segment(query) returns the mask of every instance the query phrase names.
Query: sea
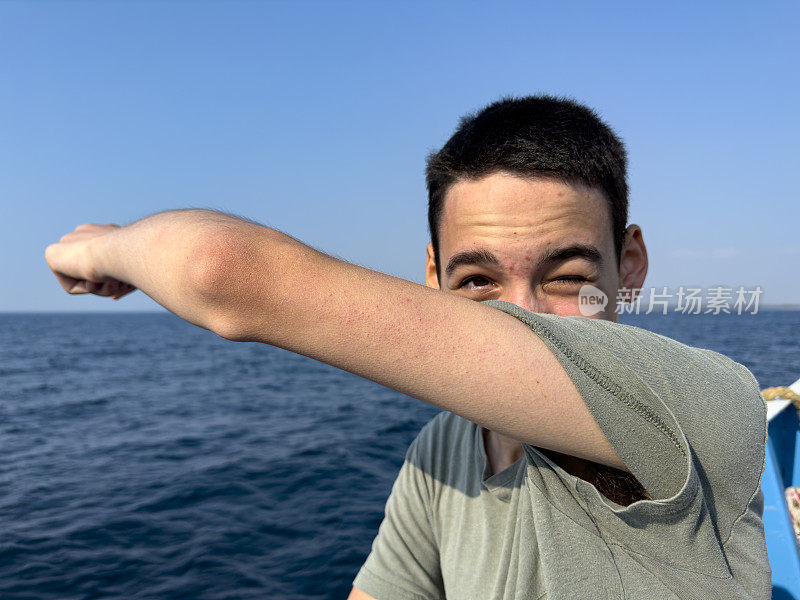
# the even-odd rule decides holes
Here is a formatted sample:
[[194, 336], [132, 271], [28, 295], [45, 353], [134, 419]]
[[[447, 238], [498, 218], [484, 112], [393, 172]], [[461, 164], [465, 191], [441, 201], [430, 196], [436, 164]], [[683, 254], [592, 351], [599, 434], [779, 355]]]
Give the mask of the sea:
[[[195, 599], [344, 600], [382, 519], [384, 504], [410, 441], [439, 409], [311, 359], [262, 344], [230, 342], [167, 313], [2, 313], [0, 319], [0, 596], [3, 600], [138, 599]], [[755, 314], [645, 314], [623, 316], [623, 322], [722, 353], [749, 367], [763, 387], [789, 384], [800, 378], [800, 310], [762, 310]]]

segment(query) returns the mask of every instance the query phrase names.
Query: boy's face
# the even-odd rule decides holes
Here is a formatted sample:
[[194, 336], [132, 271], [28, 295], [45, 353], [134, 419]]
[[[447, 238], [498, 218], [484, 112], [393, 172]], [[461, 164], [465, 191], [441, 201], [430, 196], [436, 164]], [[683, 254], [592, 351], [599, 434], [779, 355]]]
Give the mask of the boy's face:
[[438, 280], [432, 245], [428, 245], [426, 284], [479, 301], [491, 299], [506, 300], [533, 312], [563, 315], [589, 316], [579, 305], [579, 292], [583, 286], [591, 285], [605, 293], [608, 299], [606, 309], [591, 316], [616, 321], [616, 300], [618, 288], [637, 288], [642, 286], [647, 269], [647, 256], [640, 229], [634, 224], [627, 229], [621, 260], [617, 261], [607, 200], [599, 190], [537, 178], [524, 178], [504, 173], [495, 173], [476, 180], [457, 182], [446, 194], [442, 218], [439, 224], [439, 252], [441, 280]]

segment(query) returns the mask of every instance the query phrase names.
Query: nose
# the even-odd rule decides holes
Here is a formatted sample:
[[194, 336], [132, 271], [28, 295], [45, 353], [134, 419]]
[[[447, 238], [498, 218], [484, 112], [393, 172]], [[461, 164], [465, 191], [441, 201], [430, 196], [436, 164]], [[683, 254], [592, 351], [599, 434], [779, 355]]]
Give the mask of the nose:
[[515, 304], [529, 311], [537, 313], [547, 312], [544, 302], [526, 285], [517, 285], [505, 290], [499, 299]]

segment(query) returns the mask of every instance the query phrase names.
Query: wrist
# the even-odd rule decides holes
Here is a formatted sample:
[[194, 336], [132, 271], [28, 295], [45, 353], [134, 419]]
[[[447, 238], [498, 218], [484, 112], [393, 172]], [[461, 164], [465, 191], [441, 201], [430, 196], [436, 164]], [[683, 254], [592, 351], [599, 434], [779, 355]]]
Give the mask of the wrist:
[[112, 258], [111, 254], [115, 246], [114, 241], [118, 236], [118, 232], [121, 228], [116, 229], [90, 239], [87, 244], [87, 254], [89, 262], [88, 269], [91, 275], [91, 280], [100, 282], [111, 280], [128, 281], [118, 271]]

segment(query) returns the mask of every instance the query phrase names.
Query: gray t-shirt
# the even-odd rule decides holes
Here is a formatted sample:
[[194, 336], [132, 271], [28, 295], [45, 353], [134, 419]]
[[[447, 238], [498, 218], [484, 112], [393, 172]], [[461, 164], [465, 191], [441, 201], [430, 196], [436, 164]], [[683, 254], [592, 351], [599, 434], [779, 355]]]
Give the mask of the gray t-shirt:
[[600, 320], [532, 313], [504, 301], [486, 301], [526, 323], [558, 357], [612, 446], [653, 498], [623, 507], [603, 497], [591, 483], [570, 475], [536, 448], [524, 444], [524, 457], [501, 472], [485, 478], [487, 462], [480, 427], [451, 413], [441, 413], [425, 426], [410, 447], [386, 506], [386, 515], [366, 561], [353, 584], [378, 600], [606, 599], [769, 599], [770, 574], [762, 521], [763, 499], [759, 484], [765, 461], [766, 408], [753, 375], [744, 367], [720, 354], [687, 346], [645, 330]]

